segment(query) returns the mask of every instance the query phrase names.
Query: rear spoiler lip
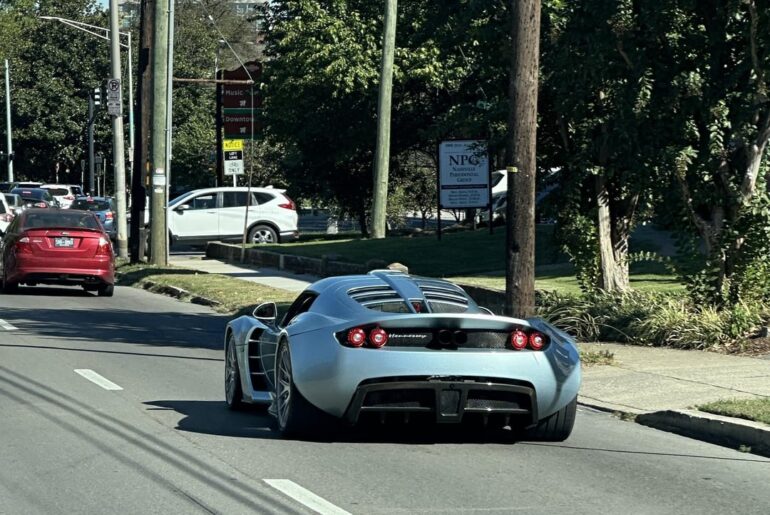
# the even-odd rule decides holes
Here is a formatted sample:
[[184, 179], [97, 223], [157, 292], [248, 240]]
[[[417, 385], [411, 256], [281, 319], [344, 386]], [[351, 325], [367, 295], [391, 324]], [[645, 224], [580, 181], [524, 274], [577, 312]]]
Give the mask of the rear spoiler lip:
[[443, 328], [473, 330], [502, 331], [510, 331], [514, 329], [532, 329], [532, 324], [525, 319], [483, 314], [406, 314], [376, 320], [366, 321], [362, 320], [360, 325], [366, 325], [375, 324], [387, 329], [407, 328], [414, 329], [430, 329], [438, 327]]

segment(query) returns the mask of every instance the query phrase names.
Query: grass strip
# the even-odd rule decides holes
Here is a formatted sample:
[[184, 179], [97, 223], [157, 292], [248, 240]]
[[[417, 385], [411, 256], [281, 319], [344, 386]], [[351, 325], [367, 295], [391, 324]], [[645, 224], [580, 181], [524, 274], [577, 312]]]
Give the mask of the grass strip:
[[765, 398], [763, 399], [739, 399], [719, 401], [703, 405], [697, 406], [698, 410], [720, 415], [739, 418], [759, 422], [770, 425], [770, 399]]
[[141, 287], [148, 281], [160, 286], [170, 286], [183, 289], [193, 296], [199, 296], [220, 303], [213, 308], [222, 313], [248, 314], [258, 305], [264, 302], [276, 302], [281, 313], [296, 297], [296, 293], [218, 274], [211, 274], [173, 266], [161, 267], [151, 265], [135, 264], [118, 266], [118, 285]]

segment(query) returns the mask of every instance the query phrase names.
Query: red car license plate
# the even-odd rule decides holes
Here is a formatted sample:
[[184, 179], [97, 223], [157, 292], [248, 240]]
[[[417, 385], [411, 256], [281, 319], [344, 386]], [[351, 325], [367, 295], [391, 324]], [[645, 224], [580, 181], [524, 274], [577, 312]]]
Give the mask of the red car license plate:
[[74, 239], [72, 238], [62, 237], [58, 237], [54, 239], [54, 246], [57, 247], [73, 247], [74, 245]]

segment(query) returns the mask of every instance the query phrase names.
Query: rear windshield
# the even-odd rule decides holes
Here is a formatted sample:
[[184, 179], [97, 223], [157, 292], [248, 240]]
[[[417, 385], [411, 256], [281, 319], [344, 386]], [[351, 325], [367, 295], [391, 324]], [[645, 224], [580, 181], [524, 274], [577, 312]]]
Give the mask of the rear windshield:
[[32, 211], [28, 211], [26, 217], [23, 222], [23, 229], [40, 228], [78, 228], [95, 229], [100, 230], [101, 226], [97, 218], [93, 215], [89, 213], [82, 213], [61, 211], [57, 212], [47, 212], [47, 210], [36, 210]]
[[69, 191], [67, 189], [63, 188], [44, 188], [49, 191], [51, 195], [56, 196], [64, 196], [69, 195]]
[[78, 199], [73, 202], [70, 209], [75, 209], [91, 211], [103, 211], [111, 209], [109, 201], [104, 200], [88, 199]]

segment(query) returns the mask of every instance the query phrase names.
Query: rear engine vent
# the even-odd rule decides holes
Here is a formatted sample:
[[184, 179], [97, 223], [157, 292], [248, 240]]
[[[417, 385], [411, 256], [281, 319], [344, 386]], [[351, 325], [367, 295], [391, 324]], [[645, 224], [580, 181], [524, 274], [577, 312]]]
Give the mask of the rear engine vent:
[[374, 286], [359, 287], [348, 290], [348, 293], [353, 299], [365, 306], [369, 304], [373, 304], [391, 301], [399, 301], [403, 300], [397, 292], [388, 285], [376, 285]]
[[426, 280], [421, 280], [416, 283], [423, 293], [430, 306], [431, 311], [435, 313], [450, 312], [462, 312], [467, 310], [469, 303], [468, 297], [460, 287], [448, 283]]

